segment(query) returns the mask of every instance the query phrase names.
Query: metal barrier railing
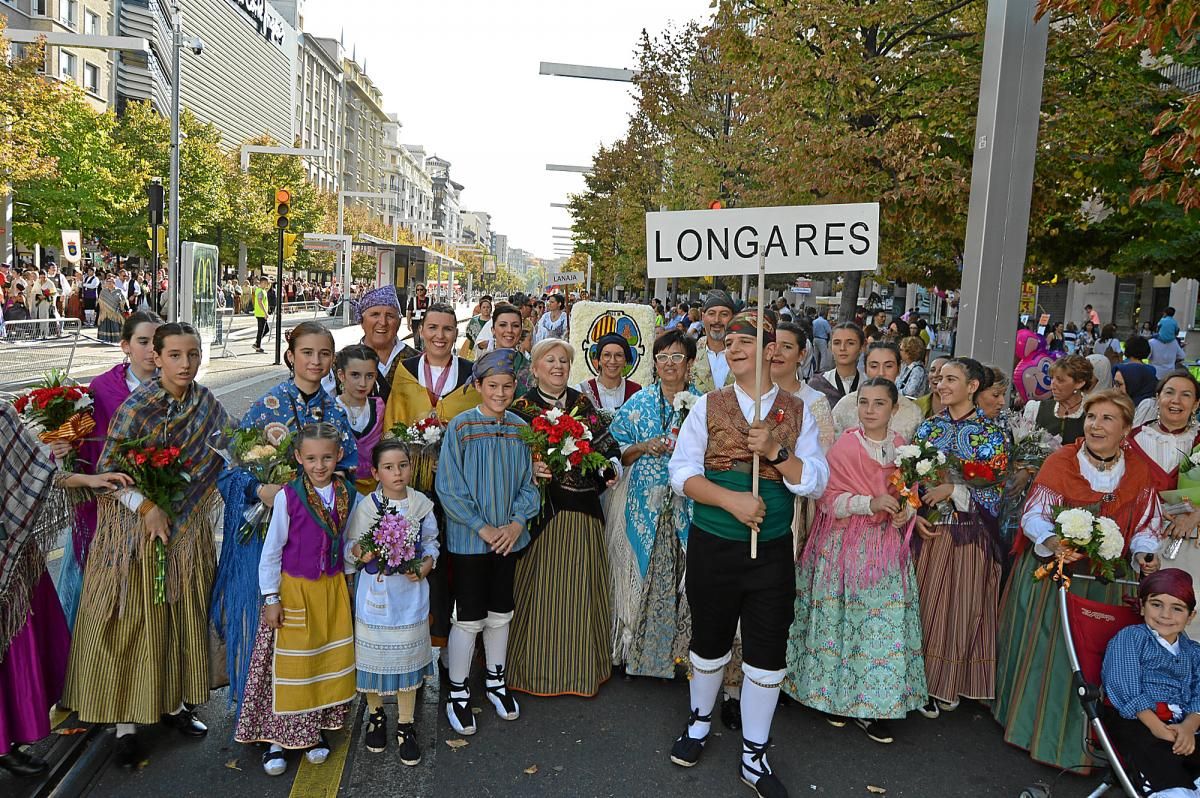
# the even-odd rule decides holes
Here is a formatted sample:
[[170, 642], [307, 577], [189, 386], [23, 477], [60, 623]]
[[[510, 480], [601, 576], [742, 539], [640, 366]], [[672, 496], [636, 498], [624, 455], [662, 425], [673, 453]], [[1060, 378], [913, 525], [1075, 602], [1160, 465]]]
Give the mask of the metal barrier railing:
[[36, 382], [47, 372], [57, 370], [69, 376], [81, 332], [81, 322], [74, 318], [60, 318], [51, 320], [7, 320], [0, 324], [0, 384], [18, 385]]

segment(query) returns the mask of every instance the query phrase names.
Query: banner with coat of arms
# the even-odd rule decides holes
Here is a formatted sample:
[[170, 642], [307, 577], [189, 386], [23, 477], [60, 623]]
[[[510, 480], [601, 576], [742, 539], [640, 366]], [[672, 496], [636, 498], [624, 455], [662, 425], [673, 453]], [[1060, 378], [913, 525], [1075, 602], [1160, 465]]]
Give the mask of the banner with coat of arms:
[[62, 256], [65, 261], [70, 264], [75, 265], [79, 263], [82, 255], [81, 248], [81, 234], [79, 230], [61, 230], [62, 246]]
[[625, 338], [633, 354], [633, 362], [627, 365], [625, 376], [642, 385], [648, 385], [653, 381], [654, 371], [652, 348], [655, 334], [654, 309], [648, 305], [582, 301], [572, 305], [569, 341], [575, 354], [569, 384], [576, 385], [599, 374], [599, 361], [595, 343], [604, 336], [614, 332]]

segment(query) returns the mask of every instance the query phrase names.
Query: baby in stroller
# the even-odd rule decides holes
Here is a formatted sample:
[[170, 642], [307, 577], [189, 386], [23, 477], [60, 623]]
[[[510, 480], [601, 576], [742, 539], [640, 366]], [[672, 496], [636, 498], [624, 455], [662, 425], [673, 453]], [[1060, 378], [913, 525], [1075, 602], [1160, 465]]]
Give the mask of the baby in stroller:
[[1105, 722], [1132, 781], [1142, 795], [1157, 798], [1200, 798], [1200, 754], [1197, 750], [1196, 734], [1200, 727], [1200, 644], [1187, 636], [1183, 631], [1195, 613], [1196, 601], [1191, 575], [1179, 568], [1167, 568], [1147, 576], [1139, 585], [1138, 596], [1144, 623], [1124, 628], [1110, 641], [1103, 661], [1102, 680], [1111, 708], [1106, 708]]

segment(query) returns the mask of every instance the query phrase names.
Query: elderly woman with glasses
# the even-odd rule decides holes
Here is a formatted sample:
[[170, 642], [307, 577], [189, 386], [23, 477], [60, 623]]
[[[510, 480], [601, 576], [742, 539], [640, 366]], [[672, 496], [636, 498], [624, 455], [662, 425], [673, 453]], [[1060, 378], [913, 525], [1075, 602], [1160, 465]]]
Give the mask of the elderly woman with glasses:
[[627, 402], [643, 387], [635, 381], [625, 379], [627, 371], [634, 361], [632, 350], [628, 342], [621, 334], [609, 333], [601, 338], [595, 345], [593, 352], [593, 365], [598, 366], [598, 375], [578, 384], [576, 388], [589, 399], [596, 408], [603, 411], [615, 412]]
[[669, 330], [654, 340], [655, 383], [636, 392], [618, 411], [609, 431], [620, 446], [622, 463], [629, 473], [611, 492], [607, 517], [608, 546], [613, 580], [613, 663], [624, 664], [626, 675], [673, 678], [677, 659], [685, 657], [690, 629], [685, 596], [680, 592], [692, 501], [675, 495], [669, 487], [668, 464], [680, 426], [699, 393], [688, 379], [696, 353], [696, 342], [680, 330]]

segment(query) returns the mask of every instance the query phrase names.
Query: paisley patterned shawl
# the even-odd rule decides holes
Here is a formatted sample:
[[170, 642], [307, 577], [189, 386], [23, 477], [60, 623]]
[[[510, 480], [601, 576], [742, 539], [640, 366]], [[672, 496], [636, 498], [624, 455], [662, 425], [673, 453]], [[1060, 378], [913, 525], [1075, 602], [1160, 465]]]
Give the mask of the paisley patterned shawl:
[[[956, 420], [951, 417], [949, 410], [944, 410], [919, 424], [914, 440], [928, 441], [940, 451], [963, 461], [987, 464], [999, 474], [1006, 470], [1011, 449], [1010, 436], [1005, 429], [989, 419], [977, 409], [964, 418]], [[969, 485], [968, 489], [975, 504], [985, 509], [993, 517], [997, 514], [1003, 494], [1003, 482], [997, 485], [982, 487]]]

